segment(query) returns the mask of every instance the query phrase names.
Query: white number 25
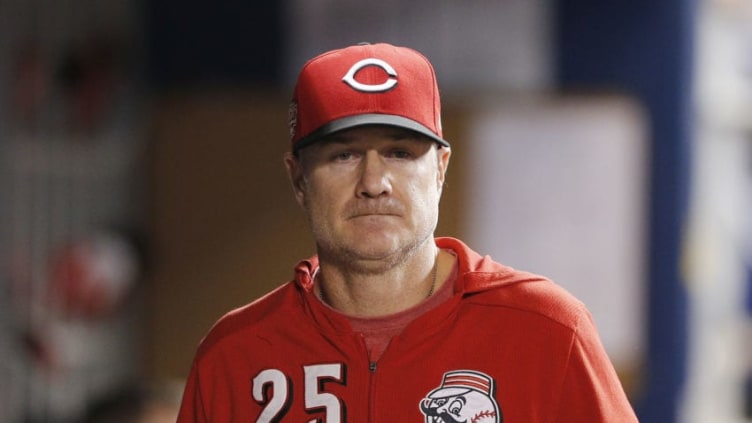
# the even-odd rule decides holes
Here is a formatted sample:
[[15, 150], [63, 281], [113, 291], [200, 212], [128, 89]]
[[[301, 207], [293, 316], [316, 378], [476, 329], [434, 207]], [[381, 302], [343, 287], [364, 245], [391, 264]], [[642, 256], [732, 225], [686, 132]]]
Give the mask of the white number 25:
[[[304, 366], [304, 396], [306, 410], [311, 413], [323, 410], [326, 416], [323, 422], [318, 419], [312, 419], [307, 423], [344, 423], [342, 410], [343, 406], [340, 400], [334, 394], [323, 391], [324, 382], [330, 381], [343, 383], [343, 364], [324, 364]], [[263, 410], [256, 421], [258, 423], [273, 423], [280, 422], [289, 409], [291, 396], [292, 383], [283, 372], [277, 369], [264, 369], [253, 380], [252, 394], [255, 401], [264, 406]]]

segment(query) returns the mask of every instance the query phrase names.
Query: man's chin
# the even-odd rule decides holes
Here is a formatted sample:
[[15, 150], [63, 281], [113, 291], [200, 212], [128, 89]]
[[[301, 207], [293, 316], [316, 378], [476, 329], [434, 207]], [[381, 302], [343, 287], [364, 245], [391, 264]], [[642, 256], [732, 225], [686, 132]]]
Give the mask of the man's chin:
[[387, 239], [377, 236], [360, 239], [356, 239], [351, 243], [349, 248], [345, 248], [346, 252], [343, 256], [347, 258], [348, 262], [352, 265], [357, 264], [365, 270], [370, 270], [376, 272], [382, 271], [398, 263], [406, 258], [405, 250], [399, 243], [392, 239]]
[[405, 228], [400, 228], [393, 216], [365, 216], [351, 220], [349, 225], [343, 228], [347, 233], [355, 235], [359, 238], [355, 240], [361, 243], [372, 242], [378, 242], [379, 238], [391, 239], [397, 236]]

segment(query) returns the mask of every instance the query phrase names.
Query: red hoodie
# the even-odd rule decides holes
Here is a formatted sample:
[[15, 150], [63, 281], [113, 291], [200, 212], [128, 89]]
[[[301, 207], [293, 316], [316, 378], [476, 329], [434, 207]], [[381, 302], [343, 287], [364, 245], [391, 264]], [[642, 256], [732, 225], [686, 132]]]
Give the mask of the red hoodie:
[[554, 422], [637, 422], [636, 418], [599, 339], [591, 317], [583, 304], [548, 279], [509, 268], [479, 255], [454, 238], [436, 238], [437, 246], [455, 252], [459, 268], [452, 298], [416, 319], [392, 340], [377, 363], [370, 364], [362, 336], [351, 329], [348, 319], [324, 306], [314, 295], [311, 275], [318, 265], [316, 256], [297, 265], [295, 280], [283, 285], [267, 295], [220, 318], [200, 345], [188, 379], [178, 422], [242, 422], [387, 423], [427, 422], [431, 423]]

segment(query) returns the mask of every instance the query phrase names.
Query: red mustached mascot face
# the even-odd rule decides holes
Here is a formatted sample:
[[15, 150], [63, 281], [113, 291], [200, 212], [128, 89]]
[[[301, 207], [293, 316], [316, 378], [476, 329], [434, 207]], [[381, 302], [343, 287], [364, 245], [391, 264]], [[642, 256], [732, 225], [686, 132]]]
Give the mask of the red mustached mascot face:
[[425, 423], [501, 423], [503, 419], [500, 409], [494, 397], [494, 380], [486, 374], [476, 371], [460, 370], [446, 373], [443, 378], [441, 386], [431, 392], [421, 401], [420, 408], [425, 417]]

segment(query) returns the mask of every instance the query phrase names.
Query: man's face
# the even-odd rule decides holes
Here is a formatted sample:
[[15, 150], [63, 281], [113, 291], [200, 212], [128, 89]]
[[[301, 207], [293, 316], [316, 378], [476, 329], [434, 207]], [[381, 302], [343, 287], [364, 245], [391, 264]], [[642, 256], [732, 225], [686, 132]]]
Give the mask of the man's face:
[[351, 266], [360, 266], [363, 271], [378, 271], [383, 266], [397, 263], [432, 237], [438, 218], [438, 206], [450, 153], [449, 148], [440, 148], [427, 138], [408, 130], [389, 126], [364, 126], [336, 133], [324, 140], [303, 149], [298, 159], [288, 154], [286, 161], [297, 199], [306, 212], [321, 258]]

